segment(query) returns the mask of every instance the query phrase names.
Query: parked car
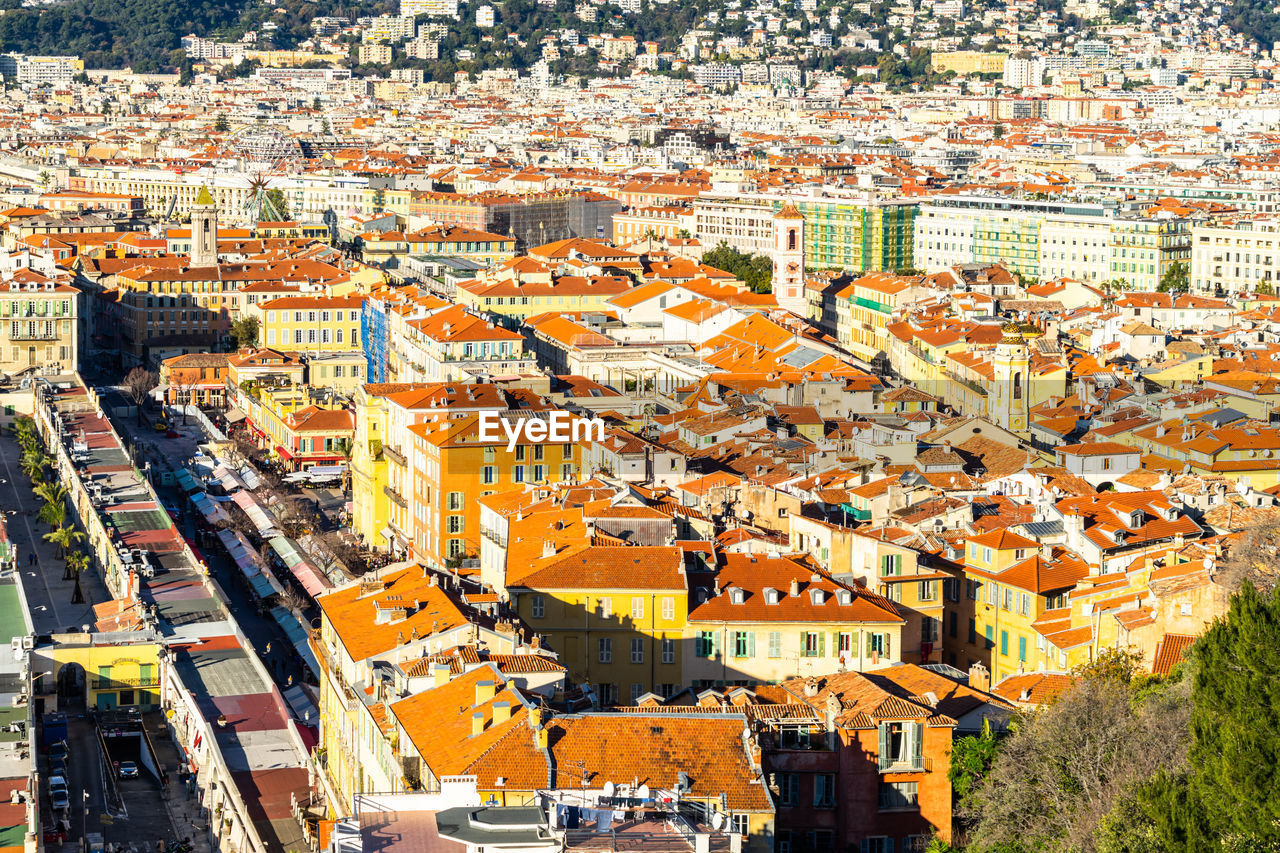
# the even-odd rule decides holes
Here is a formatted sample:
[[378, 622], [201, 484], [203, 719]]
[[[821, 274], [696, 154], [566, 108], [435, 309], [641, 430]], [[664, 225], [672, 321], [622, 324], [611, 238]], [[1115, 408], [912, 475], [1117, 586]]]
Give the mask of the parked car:
[[50, 759], [61, 759], [65, 761], [68, 756], [68, 749], [65, 741], [59, 741], [49, 745], [49, 755]]
[[50, 793], [50, 799], [54, 810], [61, 811], [69, 809], [70, 802], [67, 788], [63, 787], [55, 789], [51, 788]]
[[66, 758], [51, 758], [49, 763], [51, 774], [59, 774], [66, 777], [68, 766]]
[[125, 761], [121, 762], [115, 762], [118, 777], [123, 779], [126, 778], [137, 778], [139, 775], [139, 770], [137, 764], [132, 761]]

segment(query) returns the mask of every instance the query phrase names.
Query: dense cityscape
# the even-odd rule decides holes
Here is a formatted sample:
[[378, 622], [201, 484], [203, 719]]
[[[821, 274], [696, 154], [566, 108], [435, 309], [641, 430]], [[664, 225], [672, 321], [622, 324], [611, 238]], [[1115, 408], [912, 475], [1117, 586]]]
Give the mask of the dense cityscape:
[[1190, 0], [850, 0], [192, 0], [14, 2], [0, 8], [0, 624], [13, 652], [0, 669], [0, 853], [1140, 853], [1280, 851], [1280, 58], [1280, 11], [1248, 0], [1226, 5]]

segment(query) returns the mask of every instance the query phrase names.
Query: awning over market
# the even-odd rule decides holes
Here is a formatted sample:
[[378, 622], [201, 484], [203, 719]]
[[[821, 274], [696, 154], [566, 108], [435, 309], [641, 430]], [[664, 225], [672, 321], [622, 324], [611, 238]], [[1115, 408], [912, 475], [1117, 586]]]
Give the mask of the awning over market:
[[275, 522], [254, 496], [249, 492], [242, 490], [236, 492], [232, 497], [233, 501], [242, 509], [257, 529], [258, 533], [266, 538], [268, 534], [275, 531]]
[[210, 524], [215, 524], [226, 521], [230, 522], [230, 517], [222, 507], [203, 492], [196, 492], [189, 496], [192, 503]]
[[299, 552], [293, 542], [282, 536], [277, 536], [269, 540], [269, 545], [307, 593], [313, 598], [331, 588], [333, 584], [309, 562]]
[[199, 482], [185, 469], [179, 469], [175, 475], [175, 480], [179, 488], [185, 493], [200, 492], [202, 488]]
[[282, 593], [283, 589], [263, 562], [249, 541], [240, 532], [232, 530], [219, 530], [218, 535], [220, 540], [233, 560], [244, 575], [251, 588], [259, 599], [265, 599]]
[[271, 614], [299, 655], [313, 673], [320, 673], [318, 663], [309, 645], [307, 632], [292, 611], [280, 606], [272, 607]]

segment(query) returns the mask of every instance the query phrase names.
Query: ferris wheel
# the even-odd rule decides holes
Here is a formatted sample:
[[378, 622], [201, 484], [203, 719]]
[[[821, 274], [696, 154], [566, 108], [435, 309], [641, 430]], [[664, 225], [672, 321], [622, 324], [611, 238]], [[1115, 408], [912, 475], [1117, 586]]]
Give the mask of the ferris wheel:
[[248, 191], [240, 213], [252, 222], [268, 222], [286, 220], [289, 212], [272, 195], [271, 190], [285, 177], [292, 174], [302, 157], [302, 149], [296, 139], [278, 129], [263, 125], [250, 125], [233, 132], [227, 143], [229, 156], [235, 161], [234, 169], [246, 182]]

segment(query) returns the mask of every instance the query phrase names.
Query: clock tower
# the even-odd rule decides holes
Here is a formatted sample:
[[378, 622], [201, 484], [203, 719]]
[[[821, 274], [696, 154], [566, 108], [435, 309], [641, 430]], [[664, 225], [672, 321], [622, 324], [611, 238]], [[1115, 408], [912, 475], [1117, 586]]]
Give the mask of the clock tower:
[[804, 218], [794, 205], [787, 203], [774, 216], [774, 231], [772, 291], [779, 306], [802, 317], [807, 316], [807, 305], [804, 287], [804, 259], [805, 253]]

